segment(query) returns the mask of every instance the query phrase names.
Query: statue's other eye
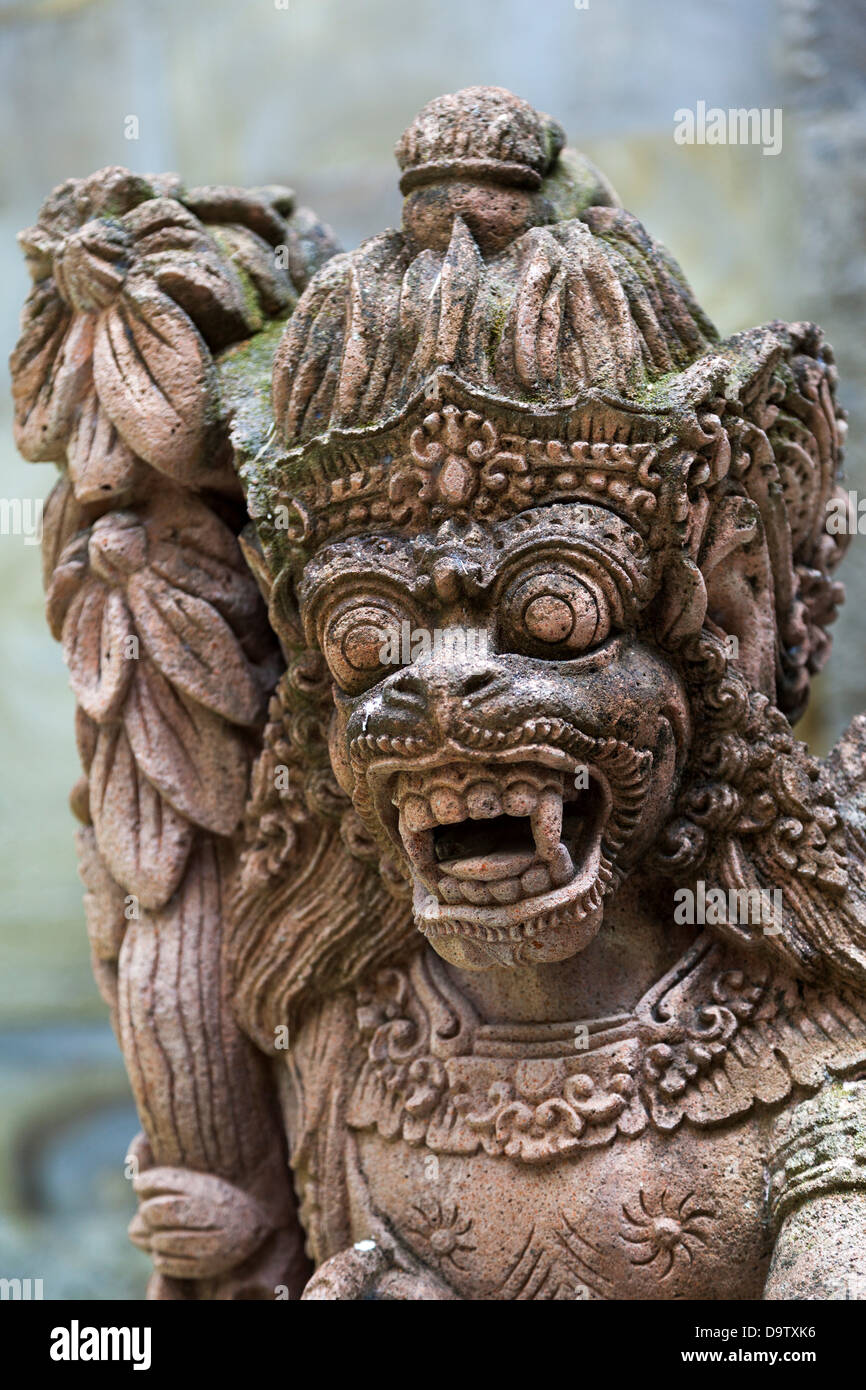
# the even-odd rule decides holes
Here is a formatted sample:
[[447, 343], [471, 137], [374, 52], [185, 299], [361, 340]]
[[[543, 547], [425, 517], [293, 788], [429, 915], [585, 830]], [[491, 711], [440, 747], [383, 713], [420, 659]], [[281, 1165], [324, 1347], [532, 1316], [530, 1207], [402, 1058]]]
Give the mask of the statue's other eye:
[[322, 650], [334, 680], [348, 693], [359, 693], [375, 683], [389, 667], [399, 664], [401, 625], [406, 615], [386, 602], [377, 602], [344, 604], [327, 619], [321, 637]]
[[591, 577], [581, 577], [569, 569], [553, 569], [534, 572], [516, 581], [507, 592], [503, 608], [505, 635], [518, 648], [553, 657], [574, 655], [598, 645], [609, 635], [611, 624], [610, 610], [604, 593]]

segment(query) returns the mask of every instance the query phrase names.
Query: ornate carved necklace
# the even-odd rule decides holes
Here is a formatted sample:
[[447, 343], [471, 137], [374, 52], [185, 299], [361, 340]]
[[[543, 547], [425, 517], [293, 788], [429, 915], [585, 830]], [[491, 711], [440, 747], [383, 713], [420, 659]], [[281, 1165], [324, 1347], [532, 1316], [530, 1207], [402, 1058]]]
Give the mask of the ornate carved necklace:
[[701, 1128], [750, 1111], [755, 1103], [775, 1104], [795, 1087], [816, 1090], [828, 1069], [837, 1074], [866, 1061], [866, 1006], [856, 998], [810, 988], [800, 992], [790, 978], [773, 973], [757, 958], [746, 961], [706, 933], [639, 1002], [632, 1013], [576, 1022], [485, 1024], [455, 987], [437, 956], [421, 951], [406, 968], [382, 970], [371, 986], [358, 992], [357, 1025], [367, 1052], [349, 1103], [348, 1123], [442, 1153], [471, 1154], [480, 1150], [526, 1163], [545, 1162], [640, 1134], [648, 1125], [669, 1132], [685, 1120]]

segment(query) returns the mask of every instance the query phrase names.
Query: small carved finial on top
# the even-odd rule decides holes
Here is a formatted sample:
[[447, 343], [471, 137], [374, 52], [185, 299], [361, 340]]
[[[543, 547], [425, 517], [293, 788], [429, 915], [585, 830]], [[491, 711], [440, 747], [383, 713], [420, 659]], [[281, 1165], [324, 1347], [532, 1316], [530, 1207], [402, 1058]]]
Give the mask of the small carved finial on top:
[[565, 142], [564, 131], [552, 118], [533, 109], [528, 103], [500, 87], [469, 87], [455, 94], [443, 95], [424, 106], [398, 141], [395, 153], [403, 174], [399, 185], [404, 195], [422, 185], [440, 181], [444, 177], [477, 178], [537, 190], [555, 162]]

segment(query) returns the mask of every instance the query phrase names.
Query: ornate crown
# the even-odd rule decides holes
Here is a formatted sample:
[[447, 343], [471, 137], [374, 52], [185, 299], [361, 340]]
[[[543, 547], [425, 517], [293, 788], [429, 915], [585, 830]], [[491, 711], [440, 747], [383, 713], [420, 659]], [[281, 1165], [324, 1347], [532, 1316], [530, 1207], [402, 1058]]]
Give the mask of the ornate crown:
[[698, 448], [712, 461], [718, 451], [718, 418], [705, 431], [696, 418], [673, 432], [666, 415], [639, 414], [598, 399], [575, 400], [545, 411], [482, 393], [446, 369], [439, 369], [397, 418], [381, 426], [334, 431], [296, 451], [270, 450], [247, 469], [249, 508], [270, 554], [298, 563], [327, 541], [382, 527], [415, 533], [455, 516], [491, 523], [536, 506], [565, 501], [599, 502], [622, 515], [655, 549], [662, 545], [670, 511], [660, 504], [672, 491], [664, 476], [674, 458], [681, 462], [676, 474], [684, 487]]

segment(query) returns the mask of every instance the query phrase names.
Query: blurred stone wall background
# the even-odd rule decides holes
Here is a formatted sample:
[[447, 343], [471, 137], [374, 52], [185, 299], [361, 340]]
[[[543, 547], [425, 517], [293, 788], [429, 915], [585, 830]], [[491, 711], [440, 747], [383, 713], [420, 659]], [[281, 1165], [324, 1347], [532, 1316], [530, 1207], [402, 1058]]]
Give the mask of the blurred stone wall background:
[[[849, 486], [863, 491], [866, 424], [864, 313], [866, 306], [866, 9], [861, 0], [655, 0], [590, 0], [585, 9], [565, 0], [0, 0], [0, 116], [4, 133], [0, 185], [0, 329], [4, 360], [13, 344], [27, 284], [14, 239], [55, 183], [115, 162], [141, 172], [174, 169], [190, 184], [287, 182], [334, 227], [346, 247], [399, 220], [393, 142], [421, 104], [436, 94], [472, 83], [503, 84], [559, 118], [571, 139], [608, 173], [626, 204], [670, 247], [723, 333], [774, 318], [818, 318], [837, 350], [844, 402], [850, 412]], [[38, 550], [15, 535], [0, 540], [0, 1276], [43, 1278], [45, 1297], [136, 1298], [143, 1294], [146, 1261], [126, 1244], [125, 1225], [133, 1201], [122, 1171], [125, 1146], [136, 1125], [116, 1047], [90, 976], [66, 795], [77, 774], [72, 731], [73, 704], [59, 653], [42, 622]], [[862, 677], [866, 627], [866, 543], [855, 537], [845, 571], [851, 599], [836, 629], [836, 654], [802, 733], [824, 752], [865, 701]], [[775, 158], [755, 146], [680, 146], [673, 141], [674, 111], [702, 100], [709, 106], [783, 108], [783, 149]], [[18, 461], [11, 446], [8, 390], [0, 403], [0, 495], [43, 498], [54, 470]], [[130, 115], [138, 117], [139, 139], [124, 138]]]

